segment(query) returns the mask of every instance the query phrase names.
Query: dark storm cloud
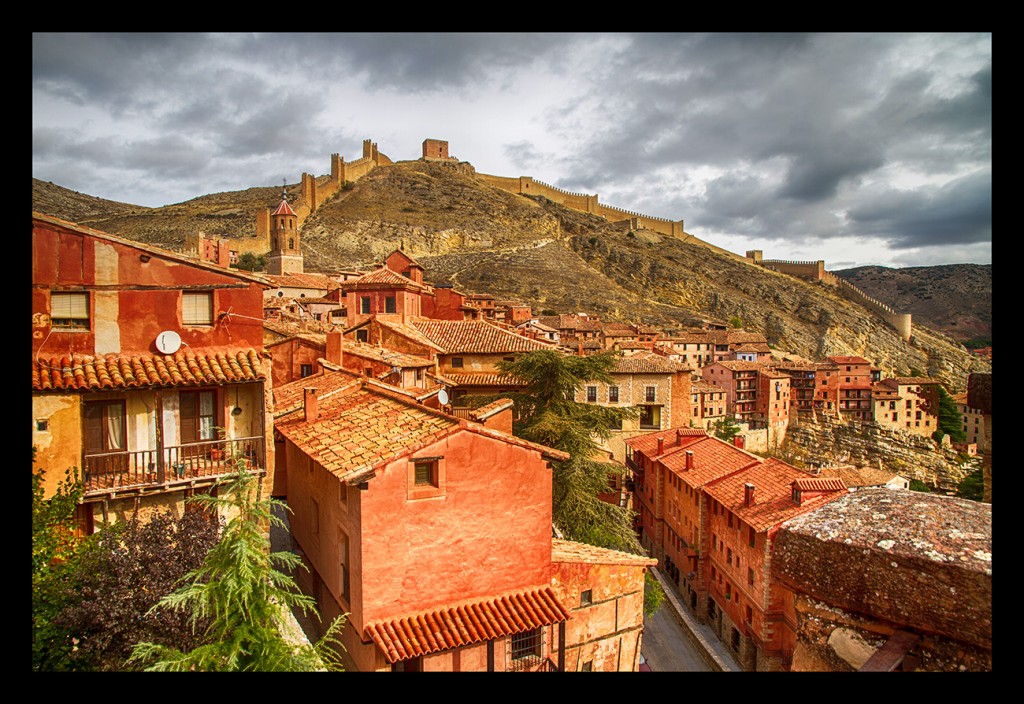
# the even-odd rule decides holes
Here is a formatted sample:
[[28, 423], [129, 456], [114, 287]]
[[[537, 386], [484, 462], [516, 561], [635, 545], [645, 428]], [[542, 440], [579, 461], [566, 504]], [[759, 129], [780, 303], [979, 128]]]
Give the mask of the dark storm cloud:
[[891, 191], [847, 212], [851, 233], [882, 236], [895, 248], [904, 248], [990, 241], [992, 236], [991, 171], [985, 170], [953, 181], [940, 188], [919, 189], [915, 191]]
[[340, 38], [332, 35], [312, 35], [307, 43], [310, 53], [317, 56], [322, 50], [334, 56], [342, 54], [353, 70], [363, 76], [366, 86], [371, 89], [396, 89], [406, 91], [433, 93], [447, 89], [459, 88], [485, 80], [494, 72], [514, 69], [563, 51], [575, 38], [559, 34], [439, 33], [427, 31], [414, 33], [380, 34], [347, 34]]

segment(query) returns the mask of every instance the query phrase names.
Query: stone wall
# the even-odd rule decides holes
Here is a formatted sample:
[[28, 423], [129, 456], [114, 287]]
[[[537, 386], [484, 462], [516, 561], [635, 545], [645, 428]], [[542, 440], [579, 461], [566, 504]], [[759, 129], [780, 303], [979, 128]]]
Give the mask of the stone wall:
[[782, 450], [788, 457], [811, 464], [818, 464], [828, 460], [848, 462], [858, 466], [880, 467], [884, 470], [934, 486], [943, 491], [955, 491], [959, 482], [973, 470], [974, 466], [960, 466], [960, 454], [951, 448], [945, 448], [931, 438], [904, 431], [883, 429], [871, 422], [845, 421], [829, 416], [819, 415], [815, 418], [802, 416], [798, 427], [789, 427]]
[[796, 594], [797, 643], [791, 669], [798, 671], [857, 671], [898, 632], [914, 638], [907, 648], [896, 655], [904, 670], [935, 671], [991, 671], [992, 627], [991, 506], [983, 503], [916, 492], [878, 488], [855, 491], [806, 515], [783, 524], [774, 542], [772, 576]]

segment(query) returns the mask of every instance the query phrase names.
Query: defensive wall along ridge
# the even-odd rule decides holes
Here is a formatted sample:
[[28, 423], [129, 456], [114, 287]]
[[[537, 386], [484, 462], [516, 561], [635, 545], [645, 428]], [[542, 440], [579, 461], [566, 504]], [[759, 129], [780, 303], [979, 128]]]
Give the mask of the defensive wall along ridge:
[[[569, 192], [527, 176], [507, 177], [475, 173], [478, 179], [501, 190], [520, 195], [541, 196], [569, 208], [603, 217], [611, 223], [631, 230], [645, 229], [701, 246], [735, 260], [762, 266], [781, 273], [821, 282], [835, 287], [846, 297], [862, 305], [894, 327], [906, 342], [912, 335], [911, 313], [896, 313], [892, 308], [872, 298], [853, 285], [825, 270], [823, 260], [811, 261], [764, 260], [760, 250], [750, 250], [743, 256], [716, 246], [684, 231], [684, 220], [673, 220], [647, 215], [600, 203], [598, 195]], [[348, 163], [337, 153], [331, 155], [331, 173], [317, 178], [307, 172], [301, 175], [299, 196], [290, 205], [297, 215], [297, 228], [325, 202], [341, 190], [346, 182], [355, 182], [377, 167], [396, 163], [379, 151], [377, 144], [370, 139], [364, 139], [361, 158]], [[270, 244], [270, 208], [264, 208], [257, 212], [255, 237], [232, 241], [238, 253], [266, 254]], [[427, 139], [423, 146], [423, 160], [458, 163], [458, 159], [448, 156], [447, 141]], [[197, 249], [194, 235], [187, 240], [188, 248]]]

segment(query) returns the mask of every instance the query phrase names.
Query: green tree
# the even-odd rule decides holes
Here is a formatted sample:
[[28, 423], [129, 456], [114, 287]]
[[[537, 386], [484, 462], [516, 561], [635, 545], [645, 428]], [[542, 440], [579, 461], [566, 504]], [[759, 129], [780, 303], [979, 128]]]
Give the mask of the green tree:
[[742, 319], [738, 316], [734, 316], [728, 321], [730, 326], [735, 329], [739, 329], [743, 327], [743, 323]]
[[608, 352], [586, 357], [568, 355], [552, 350], [541, 350], [525, 354], [517, 360], [498, 363], [499, 371], [525, 381], [527, 390], [509, 395], [515, 403], [517, 415], [513, 429], [515, 435], [569, 453], [569, 459], [554, 463], [552, 513], [554, 525], [567, 539], [637, 554], [644, 554], [632, 526], [632, 511], [601, 500], [597, 494], [607, 491], [612, 465], [599, 459], [599, 440], [610, 438], [610, 426], [639, 415], [637, 409], [606, 407], [574, 401], [575, 393], [588, 381], [613, 382], [610, 372], [617, 353]]
[[301, 593], [288, 571], [304, 567], [300, 558], [289, 552], [270, 553], [263, 528], [269, 525], [284, 525], [283, 520], [273, 514], [274, 506], [285, 506], [277, 500], [256, 498], [256, 479], [244, 471], [244, 463], [238, 462], [238, 470], [223, 496], [199, 495], [190, 499], [209, 511], [220, 509], [233, 516], [225, 525], [220, 541], [208, 552], [202, 566], [186, 574], [181, 587], [159, 601], [157, 606], [187, 612], [193, 629], [199, 631], [203, 623], [203, 644], [187, 651], [153, 642], [137, 643], [130, 660], [143, 664], [147, 671], [342, 671], [340, 635], [345, 623], [345, 615], [335, 618], [318, 643], [296, 645], [285, 636], [284, 621], [288, 610], [296, 608], [305, 613], [316, 613], [314, 599]]
[[713, 430], [713, 434], [720, 439], [731, 443], [735, 437], [741, 430], [740, 426], [736, 420], [730, 416], [724, 416], [714, 423]]
[[67, 602], [67, 561], [73, 557], [78, 547], [78, 541], [75, 537], [75, 511], [83, 492], [81, 484], [76, 480], [77, 469], [68, 469], [51, 497], [45, 498], [45, 470], [36, 467], [36, 447], [32, 448], [32, 669], [36, 671], [61, 671], [73, 669], [70, 657], [74, 645], [70, 633], [58, 621], [58, 617]]
[[136, 669], [137, 665], [128, 662], [134, 644], [145, 639], [189, 650], [200, 643], [185, 614], [165, 608], [153, 608], [161, 598], [171, 593], [185, 573], [200, 566], [206, 554], [219, 539], [219, 525], [199, 511], [187, 511], [178, 519], [168, 510], [143, 521], [136, 513], [131, 519], [107, 526], [84, 542], [75, 557], [67, 563], [66, 601], [55, 620], [69, 633], [75, 646], [69, 658], [76, 670], [117, 671]]
[[937, 428], [932, 437], [937, 440], [941, 440], [942, 435], [948, 434], [953, 442], [964, 443], [966, 438], [962, 426], [962, 416], [957, 407], [955, 402], [941, 384], [938, 388], [938, 398], [939, 402]]
[[235, 268], [250, 271], [264, 271], [266, 267], [265, 255], [256, 255], [250, 252], [246, 252], [239, 255], [237, 262], [232, 266]]
[[958, 484], [956, 496], [960, 498], [969, 499], [975, 501], [982, 501], [984, 496], [984, 486], [983, 467], [979, 467], [969, 474], [962, 480]]

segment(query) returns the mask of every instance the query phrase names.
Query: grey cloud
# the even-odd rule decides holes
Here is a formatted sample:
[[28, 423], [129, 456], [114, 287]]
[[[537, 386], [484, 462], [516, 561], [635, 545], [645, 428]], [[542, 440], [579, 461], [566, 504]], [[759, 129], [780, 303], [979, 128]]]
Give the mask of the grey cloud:
[[955, 180], [938, 189], [919, 189], [915, 191], [892, 191], [848, 211], [847, 215], [851, 223], [850, 229], [858, 234], [883, 236], [896, 248], [907, 248], [931, 245], [966, 244], [990, 241], [992, 236], [991, 171], [983, 170], [977, 173]]

